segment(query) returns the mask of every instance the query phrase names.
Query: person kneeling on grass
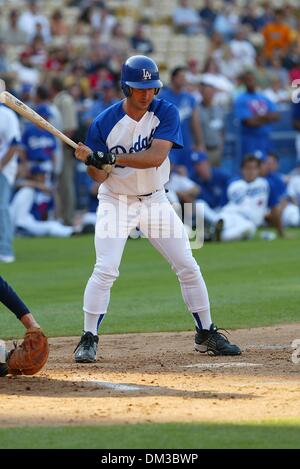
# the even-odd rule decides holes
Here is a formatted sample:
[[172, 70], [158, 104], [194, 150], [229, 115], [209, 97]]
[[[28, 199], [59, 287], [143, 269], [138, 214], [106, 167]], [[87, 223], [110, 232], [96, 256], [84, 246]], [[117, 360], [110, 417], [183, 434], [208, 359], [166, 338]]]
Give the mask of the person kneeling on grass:
[[10, 209], [11, 215], [15, 229], [28, 236], [41, 236], [68, 237], [74, 234], [74, 228], [71, 226], [65, 226], [57, 220], [48, 220], [48, 215], [49, 209], [52, 203], [52, 188], [46, 184], [46, 172], [40, 166], [36, 166], [31, 169], [29, 177], [22, 182], [22, 186], [15, 195], [11, 203]]

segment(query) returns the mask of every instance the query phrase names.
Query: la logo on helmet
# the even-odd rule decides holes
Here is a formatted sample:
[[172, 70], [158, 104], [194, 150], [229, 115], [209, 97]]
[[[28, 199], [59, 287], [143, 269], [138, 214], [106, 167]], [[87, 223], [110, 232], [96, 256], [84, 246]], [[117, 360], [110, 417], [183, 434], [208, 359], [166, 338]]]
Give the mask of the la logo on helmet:
[[144, 80], [150, 79], [151, 81], [151, 74], [148, 70], [144, 69], [143, 70], [143, 79], [146, 79]]

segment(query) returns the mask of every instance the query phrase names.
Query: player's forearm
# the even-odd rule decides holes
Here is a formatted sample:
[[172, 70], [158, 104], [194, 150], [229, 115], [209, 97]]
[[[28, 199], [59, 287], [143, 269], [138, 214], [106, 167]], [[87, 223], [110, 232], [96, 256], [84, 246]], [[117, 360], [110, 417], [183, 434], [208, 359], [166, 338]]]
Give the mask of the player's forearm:
[[167, 156], [167, 154], [161, 155], [151, 147], [149, 149], [140, 152], [127, 154], [121, 154], [117, 156], [117, 160], [116, 164], [123, 166], [139, 169], [144, 169], [158, 167], [161, 165]]
[[9, 148], [9, 149], [6, 153], [4, 157], [0, 160], [0, 170], [1, 170], [7, 165], [14, 155], [17, 149], [17, 146], [14, 145]]
[[103, 183], [107, 178], [109, 176], [107, 172], [103, 170], [100, 170], [94, 167], [90, 166], [87, 168], [87, 172], [90, 177], [95, 181], [98, 183]]
[[276, 121], [280, 118], [279, 117], [278, 113], [274, 112], [271, 112], [267, 114], [262, 116], [257, 116], [247, 119], [246, 118], [243, 122], [248, 126], [253, 127], [257, 127]]
[[20, 320], [26, 329], [28, 329], [34, 327], [40, 328], [39, 324], [37, 322], [31, 313], [27, 314], [26, 314], [21, 317]]

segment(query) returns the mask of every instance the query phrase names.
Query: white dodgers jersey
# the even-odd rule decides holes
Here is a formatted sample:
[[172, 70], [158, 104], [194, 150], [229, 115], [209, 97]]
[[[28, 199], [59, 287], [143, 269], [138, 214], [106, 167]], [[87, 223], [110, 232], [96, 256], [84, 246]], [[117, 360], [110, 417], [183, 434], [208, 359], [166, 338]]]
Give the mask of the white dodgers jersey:
[[228, 186], [227, 194], [229, 201], [227, 205], [225, 206], [227, 211], [232, 211], [242, 215], [253, 222], [257, 226], [261, 226], [268, 209], [273, 204], [270, 200], [270, 188], [269, 184], [265, 178], [259, 177], [251, 182], [246, 182], [245, 180], [241, 179], [234, 181]]
[[[165, 100], [155, 98], [140, 121], [136, 121], [128, 116], [123, 109], [123, 101], [116, 103], [98, 115], [89, 128], [86, 143], [93, 151], [111, 152], [115, 154], [140, 152], [149, 148], [154, 139], [160, 139], [169, 141], [173, 143], [173, 148], [182, 148], [182, 139], [179, 115], [175, 106]], [[138, 169], [116, 165], [106, 180], [100, 185], [99, 193], [105, 193], [112, 192], [117, 194], [132, 195], [144, 195], [162, 189], [169, 179], [170, 165], [168, 156], [159, 168]]]
[[[1, 104], [0, 105], [0, 161], [5, 155], [11, 146], [19, 144], [21, 141], [21, 134], [19, 122], [16, 114], [12, 110]], [[9, 163], [5, 165], [1, 172], [4, 174], [11, 186], [14, 182], [17, 171], [17, 154], [15, 154], [9, 162]]]

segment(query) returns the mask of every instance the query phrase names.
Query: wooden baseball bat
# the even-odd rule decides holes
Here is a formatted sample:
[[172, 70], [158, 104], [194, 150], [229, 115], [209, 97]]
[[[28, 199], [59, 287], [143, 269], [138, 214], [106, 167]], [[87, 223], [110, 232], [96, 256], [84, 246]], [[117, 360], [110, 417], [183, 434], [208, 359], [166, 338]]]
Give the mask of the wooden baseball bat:
[[[49, 122], [31, 108], [11, 94], [6, 91], [0, 92], [0, 102], [1, 102], [12, 109], [16, 112], [32, 122], [34, 124], [46, 130], [55, 136], [59, 138], [74, 149], [75, 149], [79, 146], [76, 143], [60, 131]], [[104, 165], [103, 168], [107, 173], [110, 173], [112, 169], [112, 165]]]

